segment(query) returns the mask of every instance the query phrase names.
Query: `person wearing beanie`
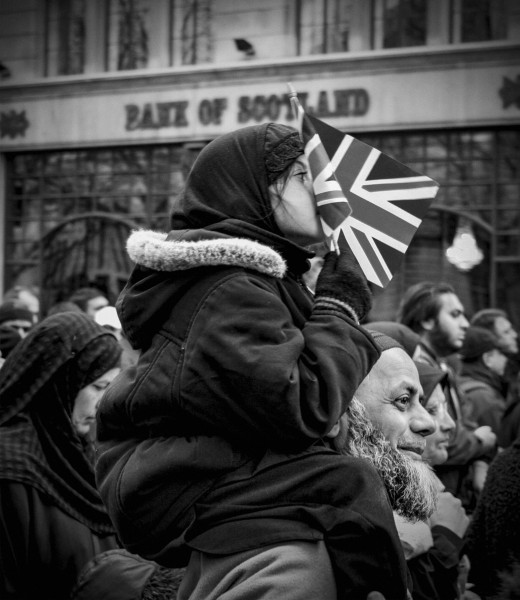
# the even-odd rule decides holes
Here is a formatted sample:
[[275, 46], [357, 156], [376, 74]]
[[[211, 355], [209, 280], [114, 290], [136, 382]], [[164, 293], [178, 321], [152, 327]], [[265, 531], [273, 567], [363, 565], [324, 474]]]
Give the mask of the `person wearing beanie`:
[[[189, 564], [177, 598], [260, 597], [257, 586], [283, 574], [272, 596], [304, 600], [308, 598], [365, 597], [374, 590], [396, 600], [406, 599], [406, 572], [388, 498], [375, 470], [363, 461], [338, 455], [322, 441], [344, 412], [356, 389], [379, 357], [379, 348], [360, 324], [370, 309], [372, 295], [365, 277], [350, 253], [327, 252], [312, 295], [302, 279], [313, 253], [306, 248], [325, 239], [315, 202], [309, 163], [297, 130], [275, 122], [241, 128], [216, 138], [201, 151], [189, 173], [184, 190], [172, 210], [169, 232], [138, 231], [131, 234], [126, 247], [136, 265], [116, 304], [124, 335], [140, 354], [136, 364], [125, 369], [106, 393], [98, 411], [97, 485], [119, 536], [128, 551], [172, 567]], [[292, 596], [286, 594], [288, 580], [293, 582]], [[355, 557], [370, 545], [361, 562]]]
[[502, 417], [505, 409], [506, 401], [502, 393], [502, 377], [505, 371], [508, 358], [504, 352], [497, 337], [490, 330], [476, 326], [471, 326], [467, 331], [465, 340], [461, 350], [462, 367], [459, 379], [459, 387], [465, 392], [467, 416], [480, 426], [487, 425], [498, 434]]
[[8, 301], [0, 304], [0, 326], [8, 327], [16, 331], [22, 339], [27, 335], [29, 331], [34, 325], [33, 316], [30, 310], [20, 303], [16, 301]]
[[416, 358], [420, 352], [420, 336], [404, 324], [392, 321], [378, 321], [366, 324], [367, 328], [386, 334], [400, 343], [407, 353], [412, 359]]
[[435, 432], [435, 423], [421, 402], [422, 392], [416, 365], [401, 345], [395, 339], [380, 332], [368, 329], [381, 352], [380, 358], [359, 387], [338, 424], [329, 435], [335, 448], [346, 455], [365, 458], [373, 463], [385, 484], [394, 511], [405, 519], [414, 521], [428, 519], [434, 507], [435, 478], [430, 468], [426, 466], [422, 459], [427, 437]]
[[[468, 569], [468, 560], [462, 553], [464, 535], [469, 523], [469, 519], [459, 499], [446, 490], [441, 481], [437, 478], [437, 501], [436, 508], [428, 519], [412, 523], [401, 518], [396, 518], [396, 524], [413, 582], [413, 590], [412, 595], [414, 600], [428, 600], [435, 598], [446, 600], [456, 600], [464, 590]], [[448, 445], [455, 428], [455, 423], [449, 414], [445, 391], [448, 384], [448, 373], [424, 363], [416, 362], [423, 393], [420, 401], [434, 420], [437, 426], [434, 433], [426, 437], [426, 446], [422, 458], [433, 467], [444, 463], [448, 457]]]

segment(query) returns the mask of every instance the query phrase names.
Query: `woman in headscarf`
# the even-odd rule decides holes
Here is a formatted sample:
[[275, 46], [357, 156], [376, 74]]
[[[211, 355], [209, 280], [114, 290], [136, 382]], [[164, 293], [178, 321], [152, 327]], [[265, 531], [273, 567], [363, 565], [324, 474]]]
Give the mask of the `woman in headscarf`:
[[275, 580], [269, 597], [336, 599], [334, 580], [324, 540], [331, 555], [340, 595], [364, 598], [375, 587], [395, 600], [407, 597], [405, 569], [386, 492], [374, 468], [362, 461], [335, 453], [321, 440], [338, 420], [379, 354], [376, 344], [359, 323], [371, 306], [371, 295], [364, 275], [348, 253], [327, 253], [313, 295], [301, 279], [313, 254], [305, 248], [324, 239], [314, 197], [311, 172], [297, 130], [270, 122], [223, 135], [206, 146], [196, 160], [172, 215], [170, 233], [139, 231], [131, 235], [126, 247], [136, 266], [116, 305], [124, 333], [141, 354], [137, 366], [126, 369], [101, 402], [98, 418], [99, 456], [96, 471], [99, 489], [125, 548], [167, 566], [179, 566], [192, 559], [178, 597], [203, 598], [233, 597], [258, 598], [265, 581]]
[[79, 572], [92, 557], [102, 551], [118, 547], [112, 526], [96, 488], [93, 467], [92, 427], [97, 403], [107, 387], [119, 373], [120, 347], [115, 337], [87, 316], [79, 313], [63, 313], [45, 319], [31, 330], [7, 358], [0, 372], [0, 593], [2, 599], [31, 600], [35, 598], [64, 599], [68, 597]]

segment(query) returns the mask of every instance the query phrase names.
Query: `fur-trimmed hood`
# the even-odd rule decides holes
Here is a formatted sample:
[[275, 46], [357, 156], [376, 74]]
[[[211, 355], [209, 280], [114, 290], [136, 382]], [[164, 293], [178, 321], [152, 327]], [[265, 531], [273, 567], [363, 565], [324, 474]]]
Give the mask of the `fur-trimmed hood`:
[[212, 236], [207, 239], [184, 239], [163, 233], [147, 230], [139, 230], [132, 233], [127, 242], [127, 250], [130, 257], [136, 264], [153, 270], [171, 272], [206, 266], [237, 266], [255, 270], [264, 274], [283, 279], [287, 269], [285, 261], [279, 253], [268, 246], [252, 240], [243, 238], [216, 237]]
[[[202, 275], [204, 269], [219, 267], [234, 267], [246, 269], [278, 280], [283, 279], [292, 268], [304, 269], [308, 263], [307, 258], [310, 253], [274, 235], [263, 232], [242, 223], [233, 226], [227, 222], [226, 231], [206, 229], [173, 230], [168, 233], [146, 230], [133, 231], [127, 242], [127, 252], [136, 265], [116, 304], [123, 330], [134, 348], [142, 348], [161, 327], [171, 312], [171, 308], [183, 294], [188, 293], [190, 288]], [[259, 241], [252, 239], [253, 233], [258, 235]]]

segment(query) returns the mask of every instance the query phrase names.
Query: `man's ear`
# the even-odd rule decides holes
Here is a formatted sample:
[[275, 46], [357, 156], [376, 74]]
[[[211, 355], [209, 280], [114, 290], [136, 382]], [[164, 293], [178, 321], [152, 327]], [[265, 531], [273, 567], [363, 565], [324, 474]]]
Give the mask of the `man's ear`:
[[487, 351], [482, 354], [480, 359], [484, 365], [488, 368], [490, 368], [490, 359], [492, 362], [492, 358], [494, 350], [490, 350], [488, 351]]
[[436, 319], [432, 318], [421, 322], [421, 326], [424, 331], [428, 331], [428, 332], [433, 330], [435, 326], [435, 320]]

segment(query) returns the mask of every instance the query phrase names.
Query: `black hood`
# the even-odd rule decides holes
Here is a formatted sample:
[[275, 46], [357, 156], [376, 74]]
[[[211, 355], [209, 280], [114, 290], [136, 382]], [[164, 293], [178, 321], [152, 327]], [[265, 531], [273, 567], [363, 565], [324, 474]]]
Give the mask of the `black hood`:
[[[314, 254], [284, 238], [275, 221], [268, 188], [304, 151], [297, 131], [289, 127], [273, 123], [267, 123], [238, 130], [221, 136], [208, 144], [198, 156], [188, 176], [185, 188], [171, 214], [171, 230], [168, 235], [155, 232], [137, 232], [130, 237], [127, 247], [132, 259], [137, 264], [116, 304], [124, 332], [134, 348], [144, 348], [168, 317], [177, 299], [189, 289], [194, 280], [203, 276], [203, 270], [217, 266], [239, 266], [256, 270], [278, 277], [289, 273], [298, 275], [309, 269], [308, 261]], [[283, 275], [277, 260], [283, 263]], [[138, 249], [132, 254], [131, 245]]]
[[184, 190], [172, 212], [170, 226], [174, 230], [207, 228], [224, 222], [230, 219], [239, 220], [280, 236], [282, 235], [275, 222], [269, 196], [268, 188], [304, 151], [297, 131], [284, 125], [268, 123], [243, 128], [221, 136], [209, 143], [199, 154], [188, 176]]

